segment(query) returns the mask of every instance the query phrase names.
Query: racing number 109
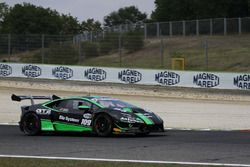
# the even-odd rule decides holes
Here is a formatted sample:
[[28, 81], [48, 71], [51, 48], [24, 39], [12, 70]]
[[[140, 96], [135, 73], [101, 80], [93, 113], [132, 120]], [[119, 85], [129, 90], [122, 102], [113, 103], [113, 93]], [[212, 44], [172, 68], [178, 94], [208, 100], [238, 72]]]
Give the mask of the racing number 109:
[[86, 126], [90, 126], [92, 121], [87, 119], [82, 119], [81, 124], [82, 125]]

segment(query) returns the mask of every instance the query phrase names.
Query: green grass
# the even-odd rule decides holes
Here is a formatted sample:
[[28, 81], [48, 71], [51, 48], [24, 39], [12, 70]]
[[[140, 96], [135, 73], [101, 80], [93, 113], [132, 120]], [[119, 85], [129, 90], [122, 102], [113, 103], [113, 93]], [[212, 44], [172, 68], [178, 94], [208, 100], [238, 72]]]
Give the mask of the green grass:
[[[163, 63], [161, 63], [161, 58], [160, 51], [161, 41], [158, 39], [150, 39], [145, 42], [145, 46], [142, 50], [132, 53], [123, 53], [121, 56], [121, 67], [143, 68], [158, 69], [164, 68], [168, 69], [172, 69], [171, 60], [173, 58], [185, 58], [185, 70], [207, 70], [206, 64], [204, 44], [206, 40], [208, 43], [208, 70], [211, 71], [243, 72], [250, 72], [250, 35], [235, 35], [231, 36], [214, 36], [192, 37], [183, 37], [163, 38], [164, 44], [164, 52]], [[84, 65], [97, 66], [120, 67], [120, 57], [118, 53], [113, 53], [115, 54], [86, 59], [82, 64]]]
[[[245, 34], [241, 35], [215, 36], [171, 37], [173, 38], [165, 37], [163, 39], [163, 45], [164, 47], [163, 62], [161, 56], [161, 39], [149, 39], [145, 41], [145, 46], [140, 50], [129, 54], [125, 49], [120, 56], [118, 52], [112, 52], [112, 54], [99, 56], [92, 58], [87, 58], [78, 62], [78, 65], [98, 66], [111, 67], [137, 68], [158, 69], [172, 69], [171, 58], [185, 58], [185, 70], [202, 70], [215, 71], [238, 72], [250, 72], [250, 34]], [[11, 55], [11, 61], [27, 63], [39, 63], [41, 60], [41, 50], [34, 50], [36, 51], [25, 52]], [[206, 66], [205, 49], [204, 44], [206, 40], [208, 43], [208, 67]], [[2, 55], [2, 59], [8, 59], [8, 55]], [[70, 58], [69, 56], [64, 58], [66, 59]], [[62, 53], [58, 53], [57, 57]]]
[[[36, 159], [16, 158], [0, 158], [0, 167], [193, 167], [190, 165], [185, 165], [157, 164], [134, 163], [120, 162], [109, 162], [89, 161], [69, 160], [54, 160], [40, 159]], [[199, 165], [195, 165], [194, 167], [200, 167]], [[201, 167], [205, 167], [207, 166], [203, 166]]]

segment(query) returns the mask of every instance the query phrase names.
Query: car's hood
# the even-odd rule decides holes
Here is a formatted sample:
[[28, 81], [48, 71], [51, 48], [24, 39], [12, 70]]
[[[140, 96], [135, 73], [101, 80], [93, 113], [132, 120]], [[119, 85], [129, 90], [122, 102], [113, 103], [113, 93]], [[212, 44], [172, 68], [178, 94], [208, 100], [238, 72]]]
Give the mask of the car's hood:
[[152, 112], [147, 111], [141, 108], [130, 108], [127, 107], [123, 108], [113, 108], [113, 110], [119, 112], [122, 116], [127, 117], [133, 117], [138, 118], [144, 121], [145, 123], [150, 124], [158, 124], [163, 122], [161, 118]]

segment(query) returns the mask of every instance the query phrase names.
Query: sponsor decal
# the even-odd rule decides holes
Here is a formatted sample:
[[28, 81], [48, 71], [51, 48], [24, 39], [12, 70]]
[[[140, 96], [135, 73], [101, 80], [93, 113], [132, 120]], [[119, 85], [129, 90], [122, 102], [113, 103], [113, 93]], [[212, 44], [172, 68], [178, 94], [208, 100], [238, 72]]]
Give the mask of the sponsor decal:
[[85, 69], [84, 76], [88, 79], [94, 81], [102, 81], [106, 79], [107, 75], [106, 71], [102, 70], [104, 69], [96, 68], [90, 68], [86, 70]]
[[155, 81], [156, 81], [161, 84], [164, 85], [169, 86], [178, 84], [180, 81], [180, 75], [174, 72], [166, 71], [162, 71], [164, 72], [161, 72], [157, 74], [155, 74]]
[[120, 121], [130, 123], [142, 123], [142, 122], [139, 118], [127, 117], [122, 117], [121, 116]]
[[59, 117], [59, 121], [60, 120], [68, 122], [78, 123], [81, 121], [79, 119], [71, 118], [67, 116], [60, 115]]
[[52, 75], [56, 77], [57, 78], [66, 80], [72, 77], [73, 77], [73, 71], [72, 69], [67, 67], [59, 66], [60, 67], [56, 67], [52, 69]]
[[[122, 113], [121, 112], [122, 116], [127, 117], [132, 117], [131, 114], [126, 113]], [[123, 111], [123, 110], [122, 109], [122, 111]]]
[[154, 116], [150, 115], [152, 114], [146, 113], [143, 115], [149, 118], [152, 118]]
[[246, 74], [244, 75], [239, 75], [235, 77], [234, 76], [233, 83], [234, 85], [239, 88], [244, 89], [250, 89], [250, 75], [246, 75]]
[[37, 114], [42, 115], [50, 115], [51, 114], [51, 110], [45, 109], [37, 109], [36, 112]]
[[136, 122], [136, 119], [129, 117], [121, 117], [120, 120], [121, 121], [123, 122], [134, 123]]
[[87, 114], [83, 114], [83, 118], [87, 119], [91, 119], [92, 118], [92, 114], [86, 113]]
[[136, 83], [140, 81], [141, 81], [142, 77], [142, 74], [139, 72], [135, 70], [126, 69], [128, 70], [124, 70], [118, 73], [118, 79], [119, 79], [124, 82], [127, 83]]
[[214, 74], [210, 73], [201, 73], [197, 74], [197, 75], [193, 77], [193, 83], [197, 85], [198, 86], [206, 88], [210, 88], [218, 86], [220, 83], [220, 78]]
[[41, 68], [37, 66], [33, 65], [27, 65], [23, 67], [22, 70], [22, 74], [26, 75], [25, 76], [34, 78], [40, 76], [42, 72]]
[[3, 77], [8, 76], [12, 74], [12, 67], [6, 64], [0, 64], [0, 76], [5, 76]]

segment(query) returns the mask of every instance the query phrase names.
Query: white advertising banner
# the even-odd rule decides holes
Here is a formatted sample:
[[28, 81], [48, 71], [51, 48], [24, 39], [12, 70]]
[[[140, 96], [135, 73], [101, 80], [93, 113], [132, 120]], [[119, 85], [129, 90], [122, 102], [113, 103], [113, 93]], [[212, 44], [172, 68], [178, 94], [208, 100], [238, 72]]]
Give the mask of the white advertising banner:
[[130, 84], [155, 85], [169, 86], [182, 87], [205, 88], [230, 89], [235, 89], [250, 90], [250, 74], [246, 73], [228, 73], [212, 72], [190, 71], [155, 70], [138, 69], [122, 68], [113, 68], [99, 67], [77, 66], [55, 65], [27, 64], [0, 63], [0, 77], [11, 77], [34, 78], [54, 79], [86, 81], [101, 82], [123, 83]]

